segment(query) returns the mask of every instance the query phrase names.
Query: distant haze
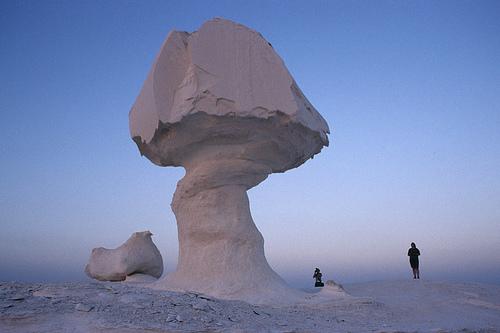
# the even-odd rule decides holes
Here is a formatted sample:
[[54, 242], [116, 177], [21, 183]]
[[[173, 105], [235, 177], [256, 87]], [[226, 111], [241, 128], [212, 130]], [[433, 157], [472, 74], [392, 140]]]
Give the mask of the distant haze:
[[218, 16], [236, 21], [259, 31], [277, 51], [307, 97], [328, 122], [332, 130], [331, 145], [301, 167], [282, 174], [274, 174], [249, 192], [253, 218], [263, 235], [268, 262], [291, 284], [300, 288], [311, 284], [314, 267], [320, 267], [325, 277], [343, 283], [375, 280], [412, 278], [406, 253], [412, 240], [421, 251], [421, 278], [500, 284], [500, 26], [498, 1], [343, 2], [323, 1], [216, 1], [205, 4], [198, 1], [167, 1], [128, 2], [96, 1], [68, 2], [5, 1], [0, 4], [0, 134], [0, 280], [41, 281], [85, 280], [83, 269], [93, 247], [119, 247], [134, 231], [151, 230], [169, 271], [175, 270], [177, 255], [177, 228], [169, 205], [177, 182], [184, 174], [181, 168], [159, 168], [140, 155], [129, 135], [128, 113], [169, 30], [195, 31], [205, 20]]

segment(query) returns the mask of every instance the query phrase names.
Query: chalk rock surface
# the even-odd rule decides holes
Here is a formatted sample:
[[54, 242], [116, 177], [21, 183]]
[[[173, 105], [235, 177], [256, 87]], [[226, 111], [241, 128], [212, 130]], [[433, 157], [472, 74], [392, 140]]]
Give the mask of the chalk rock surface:
[[[163, 271], [163, 263], [161, 255], [151, 238], [152, 234], [149, 230], [141, 232], [135, 232], [126, 242], [116, 249], [108, 249], [101, 247], [93, 249], [88, 263], [85, 268], [85, 271], [89, 277], [103, 281], [121, 281], [126, 279], [130, 275], [142, 274], [158, 278], [160, 277]], [[134, 276], [130, 281], [135, 281]]]
[[214, 19], [203, 24], [199, 30], [192, 33], [174, 31], [169, 34], [158, 55], [139, 95], [129, 114], [131, 136], [138, 146], [140, 153], [159, 166], [183, 166], [187, 173], [178, 184], [172, 203], [178, 226], [179, 256], [177, 270], [155, 285], [160, 289], [194, 291], [222, 298], [245, 300], [254, 303], [285, 301], [298, 295], [269, 266], [264, 256], [263, 238], [252, 220], [246, 191], [263, 181], [271, 173], [282, 172], [301, 165], [328, 145], [328, 125], [303, 94], [272, 46], [259, 33], [239, 24], [223, 19]]
[[210, 332], [217, 333], [240, 332], [251, 333], [274, 332], [304, 332], [313, 333], [336, 332], [368, 332], [485, 333], [500, 332], [500, 286], [471, 283], [458, 283], [408, 279], [404, 281], [384, 281], [351, 285], [345, 287], [352, 296], [325, 301], [320, 292], [308, 295], [308, 299], [292, 306], [252, 305], [245, 302], [221, 300], [194, 293], [181, 293], [170, 291], [153, 290], [141, 284], [80, 282], [70, 283], [31, 284], [0, 281], [0, 332], [5, 333], [84, 333], [125, 333]]
[[[282, 114], [291, 122], [299, 124], [318, 133], [323, 144], [327, 145], [328, 125], [304, 95], [287, 69], [283, 61], [261, 34], [244, 26], [225, 19], [216, 18], [203, 24], [199, 30], [190, 34], [186, 32], [172, 31], [164, 42], [140, 93], [130, 113], [130, 130], [132, 138], [139, 142], [150, 143], [153, 138], [165, 125], [179, 123], [187, 116], [200, 112], [210, 115], [248, 117], [266, 119]], [[176, 164], [174, 157], [162, 162], [163, 154], [152, 161], [161, 165]]]

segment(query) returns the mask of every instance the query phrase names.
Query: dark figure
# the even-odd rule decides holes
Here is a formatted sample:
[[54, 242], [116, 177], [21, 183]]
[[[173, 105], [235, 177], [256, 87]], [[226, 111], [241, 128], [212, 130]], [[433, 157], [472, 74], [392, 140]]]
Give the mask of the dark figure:
[[419, 279], [419, 259], [420, 251], [416, 247], [415, 243], [411, 242], [411, 248], [408, 250], [408, 254], [410, 262], [411, 267], [413, 271], [414, 280], [415, 279]]
[[315, 280], [315, 287], [323, 287], [324, 285], [324, 283], [322, 281], [322, 273], [321, 273], [319, 268], [316, 268], [314, 272], [313, 277]]

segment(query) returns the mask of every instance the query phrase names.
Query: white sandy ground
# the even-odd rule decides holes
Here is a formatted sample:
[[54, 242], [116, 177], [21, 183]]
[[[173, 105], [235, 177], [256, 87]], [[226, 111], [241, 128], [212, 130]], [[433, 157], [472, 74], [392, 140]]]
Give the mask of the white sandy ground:
[[[12, 282], [0, 282], [0, 333], [15, 332], [110, 332], [261, 332], [465, 332], [500, 332], [500, 286], [492, 285], [454, 283], [419, 280], [406, 280], [345, 285], [348, 295], [325, 289], [301, 303], [286, 306], [252, 305], [243, 302], [218, 300], [198, 294], [161, 291], [144, 288], [139, 284], [96, 282], [53, 284], [24, 284]], [[325, 294], [338, 294], [335, 300], [326, 300]]]

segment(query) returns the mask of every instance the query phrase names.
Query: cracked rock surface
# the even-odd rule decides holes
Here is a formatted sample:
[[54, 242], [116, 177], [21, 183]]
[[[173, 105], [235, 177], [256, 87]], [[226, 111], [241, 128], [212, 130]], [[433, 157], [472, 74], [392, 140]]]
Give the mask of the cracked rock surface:
[[487, 333], [500, 332], [500, 287], [492, 285], [471, 284], [408, 280], [358, 284], [345, 286], [348, 293], [334, 300], [323, 298], [322, 293], [336, 292], [336, 288], [328, 292], [328, 286], [316, 293], [308, 293], [308, 299], [284, 306], [254, 305], [240, 301], [221, 300], [196, 293], [181, 293], [169, 291], [158, 291], [121, 282], [93, 282], [50, 284], [33, 284], [0, 282], [0, 332], [5, 333], [93, 332], [97, 333], [112, 332], [163, 332], [342, 332], [429, 332], [436, 333], [459, 332], [464, 333], [477, 332]]

